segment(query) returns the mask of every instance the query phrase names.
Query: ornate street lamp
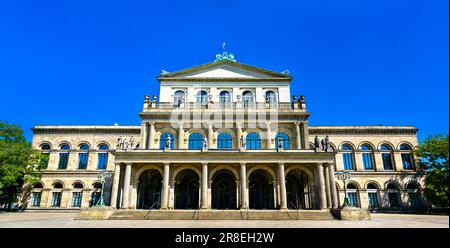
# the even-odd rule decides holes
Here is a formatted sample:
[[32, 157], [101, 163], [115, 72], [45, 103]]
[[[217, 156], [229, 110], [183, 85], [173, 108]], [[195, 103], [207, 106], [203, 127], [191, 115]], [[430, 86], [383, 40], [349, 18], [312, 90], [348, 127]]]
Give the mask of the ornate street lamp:
[[344, 185], [344, 202], [342, 206], [343, 207], [347, 207], [351, 206], [351, 204], [348, 199], [346, 187], [346, 180], [349, 180], [350, 178], [350, 174], [346, 171], [339, 171], [334, 174], [337, 176], [338, 180], [342, 180]]
[[104, 191], [104, 187], [106, 182], [111, 178], [112, 174], [112, 172], [103, 171], [98, 174], [98, 179], [100, 180], [101, 184], [101, 191], [100, 198], [95, 206], [105, 206], [103, 197]]

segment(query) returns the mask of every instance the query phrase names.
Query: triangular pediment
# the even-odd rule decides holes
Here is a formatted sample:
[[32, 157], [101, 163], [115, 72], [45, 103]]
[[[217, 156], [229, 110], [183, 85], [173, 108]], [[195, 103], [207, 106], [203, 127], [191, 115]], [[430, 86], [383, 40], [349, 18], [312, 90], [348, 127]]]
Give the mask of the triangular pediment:
[[235, 62], [229, 61], [218, 61], [178, 71], [171, 73], [167, 73], [161, 75], [157, 78], [161, 80], [178, 79], [203, 79], [207, 78], [234, 79], [277, 79], [277, 78], [286, 80], [292, 78], [288, 75], [264, 69]]

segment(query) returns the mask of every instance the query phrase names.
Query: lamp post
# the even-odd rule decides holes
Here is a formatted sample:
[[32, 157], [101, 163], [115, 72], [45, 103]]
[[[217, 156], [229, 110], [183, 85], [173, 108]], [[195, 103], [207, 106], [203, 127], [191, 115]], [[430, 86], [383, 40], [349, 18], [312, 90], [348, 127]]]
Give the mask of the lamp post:
[[346, 187], [346, 180], [349, 180], [350, 178], [350, 174], [348, 172], [344, 171], [339, 171], [334, 174], [337, 176], [338, 180], [342, 180], [344, 185], [344, 202], [342, 206], [343, 207], [347, 207], [351, 206], [351, 205], [348, 199]]
[[98, 174], [98, 178], [100, 181], [102, 186], [101, 189], [100, 199], [99, 200], [95, 206], [105, 206], [103, 196], [104, 192], [104, 188], [106, 181], [108, 181], [112, 175], [112, 173], [111, 172], [103, 171]]

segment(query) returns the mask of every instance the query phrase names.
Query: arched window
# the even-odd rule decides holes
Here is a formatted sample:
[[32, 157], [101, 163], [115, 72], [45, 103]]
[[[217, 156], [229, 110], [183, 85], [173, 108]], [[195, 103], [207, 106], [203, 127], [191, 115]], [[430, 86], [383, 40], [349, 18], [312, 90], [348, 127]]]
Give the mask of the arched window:
[[170, 137], [170, 148], [171, 150], [174, 149], [175, 139], [173, 134], [169, 132], [164, 132], [160, 137], [160, 149], [163, 150], [164, 150], [166, 146], [166, 142], [169, 137]]
[[251, 150], [260, 150], [261, 148], [261, 140], [259, 134], [255, 133], [249, 133], [246, 137], [246, 149]]
[[78, 169], [86, 169], [88, 164], [88, 159], [89, 155], [88, 151], [89, 149], [89, 145], [85, 144], [81, 144], [83, 145], [80, 145], [80, 150], [83, 151], [79, 153], [79, 158]]
[[242, 95], [243, 95], [243, 99], [244, 107], [254, 106], [253, 105], [254, 101], [254, 97], [253, 92], [249, 91], [244, 91]]
[[411, 182], [407, 185], [408, 201], [408, 206], [412, 208], [417, 208], [421, 206], [420, 195], [419, 191], [419, 187], [416, 182]]
[[401, 144], [403, 145], [400, 145], [401, 157], [404, 171], [405, 170], [411, 170], [413, 169], [412, 162], [412, 150], [410, 146], [405, 144]]
[[52, 207], [60, 207], [62, 191], [63, 187], [64, 186], [60, 183], [58, 182], [53, 184], [53, 188], [51, 204]]
[[180, 106], [178, 105], [182, 103], [185, 102], [185, 95], [184, 91], [179, 90], [174, 93], [174, 102], [173, 102], [175, 106]]
[[386, 186], [388, 195], [389, 203], [389, 207], [394, 208], [400, 207], [400, 200], [399, 189], [396, 183], [391, 182]]
[[193, 150], [199, 150], [203, 148], [203, 135], [202, 135], [199, 133], [193, 133], [189, 135], [188, 144], [188, 149]]
[[221, 91], [219, 95], [219, 103], [220, 101], [221, 105], [225, 105], [229, 103], [231, 103], [231, 96], [230, 92], [226, 91]]
[[229, 133], [223, 132], [219, 134], [217, 140], [217, 148], [220, 149], [231, 149], [232, 147], [232, 137]]
[[60, 147], [61, 152], [59, 154], [59, 158], [58, 169], [66, 169], [68, 164], [69, 155], [69, 151], [70, 147], [68, 144], [62, 144]]
[[203, 90], [202, 90], [197, 93], [197, 103], [198, 103], [202, 105], [206, 105], [208, 102], [208, 92]]
[[109, 148], [108, 145], [104, 144], [101, 144], [99, 147], [100, 152], [98, 154], [98, 164], [97, 169], [106, 169], [108, 160], [108, 152]]
[[374, 208], [378, 208], [379, 206], [379, 200], [378, 189], [377, 185], [373, 183], [369, 183], [367, 186], [368, 197], [369, 201], [369, 208], [373, 209]]
[[278, 145], [278, 141], [280, 137], [282, 141], [282, 146], [284, 150], [290, 149], [290, 141], [289, 137], [286, 133], [282, 132], [281, 132], [277, 134], [275, 138], [275, 149], [277, 149]]
[[380, 148], [382, 152], [381, 154], [382, 156], [383, 166], [384, 170], [393, 170], [392, 154], [392, 150], [390, 146], [386, 144], [382, 144]]
[[81, 207], [82, 196], [82, 192], [83, 186], [81, 183], [78, 182], [73, 184], [72, 200], [71, 205], [73, 207], [77, 207], [77, 208]]
[[372, 170], [374, 169], [373, 162], [372, 150], [371, 146], [365, 144], [361, 146], [362, 154], [363, 165], [365, 170]]
[[266, 101], [268, 103], [276, 103], [277, 101], [277, 97], [275, 92], [271, 90], [267, 91], [266, 91], [265, 95]]
[[39, 164], [40, 168], [44, 169], [48, 168], [48, 164], [49, 160], [50, 150], [51, 148], [49, 144], [45, 143], [41, 145], [42, 154], [41, 155]]
[[351, 206], [356, 207], [360, 207], [359, 200], [359, 196], [358, 187], [355, 185], [351, 183], [350, 182], [347, 186], [347, 193], [349, 202]]
[[349, 145], [345, 144], [343, 144], [341, 148], [342, 149], [342, 153], [343, 159], [344, 170], [354, 170], [353, 155], [353, 150]]

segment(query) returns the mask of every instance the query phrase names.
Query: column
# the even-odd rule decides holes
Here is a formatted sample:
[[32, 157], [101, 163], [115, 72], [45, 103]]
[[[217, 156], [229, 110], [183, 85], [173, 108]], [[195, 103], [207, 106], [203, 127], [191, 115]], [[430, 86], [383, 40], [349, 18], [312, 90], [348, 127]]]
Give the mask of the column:
[[278, 166], [278, 171], [279, 177], [278, 175], [279, 180], [281, 200], [281, 209], [287, 209], [287, 204], [286, 189], [285, 174], [284, 169], [284, 165], [283, 163], [279, 163]]
[[208, 147], [209, 149], [213, 148], [213, 129], [212, 125], [213, 127], [212, 123], [208, 123]]
[[338, 206], [338, 193], [336, 189], [335, 179], [334, 166], [333, 164], [329, 164], [328, 166], [329, 176], [329, 181], [331, 194], [332, 202], [332, 208], [337, 208]]
[[170, 163], [164, 163], [164, 170], [162, 190], [162, 196], [161, 209], [166, 209], [168, 208], [169, 194], [169, 177]]
[[126, 209], [129, 207], [129, 198], [131, 179], [131, 164], [126, 164], [125, 174], [124, 179], [123, 193], [122, 204], [121, 208]]
[[270, 122], [266, 122], [266, 131], [267, 149], [273, 148], [270, 146], [272, 145], [271, 142], [271, 136], [272, 138], [271, 131]]
[[112, 189], [111, 192], [111, 201], [110, 206], [114, 208], [118, 207], [117, 206], [118, 191], [120, 178], [120, 165], [121, 164], [117, 163], [115, 165]]
[[296, 149], [302, 149], [301, 140], [300, 123], [298, 122], [295, 123], [296, 140]]
[[329, 164], [325, 164], [324, 176], [325, 180], [326, 200], [327, 198], [327, 208], [331, 208], [332, 206], [331, 194], [330, 189], [330, 180], [329, 169], [326, 167], [330, 166]]
[[308, 128], [308, 124], [307, 122], [303, 122], [302, 125], [302, 142], [301, 140], [302, 145], [302, 149], [309, 149], [309, 138], [308, 140], [309, 133]]
[[179, 127], [178, 134], [178, 149], [179, 149], [183, 148], [184, 134], [183, 124], [181, 123], [179, 123], [178, 126]]
[[240, 182], [241, 190], [240, 188], [241, 194], [241, 204], [240, 208], [243, 209], [247, 209], [248, 207], [248, 203], [247, 184], [246, 169], [246, 165], [245, 163], [241, 163], [240, 173]]
[[201, 209], [207, 209], [208, 207], [207, 195], [208, 191], [208, 164], [206, 163], [202, 163], [202, 171], [201, 190]]
[[316, 181], [318, 186], [319, 200], [320, 206], [319, 208], [321, 209], [326, 208], [326, 197], [324, 181], [323, 169], [323, 165], [320, 163], [316, 165]]
[[140, 142], [140, 149], [147, 149], [148, 136], [147, 131], [148, 127], [147, 123], [141, 123], [141, 127]]
[[150, 122], [149, 125], [150, 123], [149, 138], [148, 147], [146, 148], [151, 149], [153, 148], [153, 147], [155, 132], [154, 126], [154, 122]]
[[240, 140], [242, 135], [242, 130], [241, 123], [237, 123], [236, 125], [237, 129], [237, 148], [241, 148], [241, 144]]

